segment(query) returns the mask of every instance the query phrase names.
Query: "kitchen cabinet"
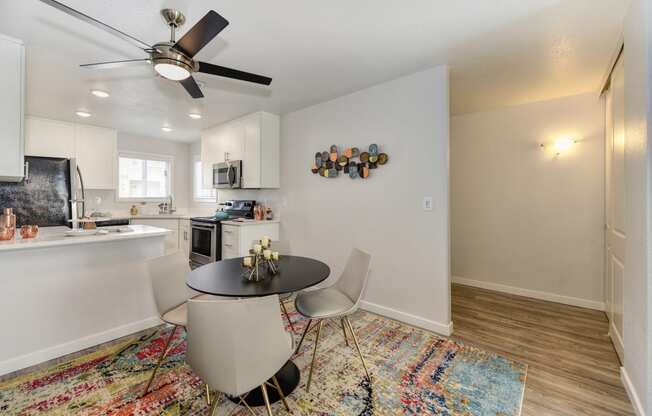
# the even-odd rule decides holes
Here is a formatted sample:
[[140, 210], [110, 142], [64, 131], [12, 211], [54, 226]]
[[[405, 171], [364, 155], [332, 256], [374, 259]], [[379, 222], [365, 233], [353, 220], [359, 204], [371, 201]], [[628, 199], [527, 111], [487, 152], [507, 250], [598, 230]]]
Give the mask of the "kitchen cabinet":
[[84, 178], [86, 188], [91, 189], [115, 189], [115, 172], [117, 160], [117, 134], [116, 130], [86, 125], [75, 124], [75, 155], [76, 159]]
[[165, 255], [177, 252], [180, 247], [179, 224], [180, 220], [176, 218], [153, 219], [149, 218], [133, 218], [130, 224], [141, 225], [146, 225], [166, 229], [171, 231], [171, 233], [166, 234], [164, 242], [165, 250]]
[[26, 117], [26, 154], [32, 156], [75, 158], [84, 178], [84, 184], [87, 189], [115, 189], [115, 172], [117, 161], [117, 130], [93, 126], [34, 117]]
[[212, 164], [223, 162], [227, 159], [232, 160], [242, 160], [242, 188], [249, 189], [280, 188], [280, 118], [276, 115], [264, 112], [257, 112], [202, 131], [201, 150], [201, 156], [203, 172], [203, 182], [205, 187], [212, 188]]
[[179, 222], [179, 247], [184, 253], [188, 259], [190, 255], [190, 239], [191, 233], [190, 224], [190, 220], [185, 219], [181, 219]]
[[16, 182], [22, 180], [24, 173], [24, 138], [23, 134], [24, 104], [25, 55], [24, 46], [21, 41], [0, 35], [0, 55], [4, 64], [0, 67], [0, 181], [9, 181]]
[[254, 222], [249, 222], [235, 225], [228, 222], [222, 222], [222, 259], [241, 257], [249, 255], [249, 251], [253, 246], [254, 241], [259, 240], [265, 236], [269, 237], [272, 241], [279, 241], [279, 224], [277, 221], [273, 222], [260, 221]]
[[34, 117], [26, 117], [25, 154], [31, 156], [35, 156], [65, 158], [75, 158], [75, 126], [73, 123]]

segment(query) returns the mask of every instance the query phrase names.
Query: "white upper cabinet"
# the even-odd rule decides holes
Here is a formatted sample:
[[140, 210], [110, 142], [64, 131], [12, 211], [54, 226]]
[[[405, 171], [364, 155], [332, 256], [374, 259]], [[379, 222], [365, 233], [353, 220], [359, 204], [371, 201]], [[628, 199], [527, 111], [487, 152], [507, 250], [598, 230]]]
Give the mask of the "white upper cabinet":
[[0, 181], [21, 181], [24, 174], [24, 151], [23, 128], [24, 106], [24, 75], [25, 71], [24, 46], [21, 41], [13, 39], [0, 35], [0, 54], [3, 64], [0, 68]]
[[117, 161], [117, 132], [112, 129], [33, 117], [27, 117], [26, 124], [26, 155], [35, 156], [69, 158], [76, 158], [84, 179], [84, 184], [87, 189], [115, 189], [115, 172]]
[[61, 121], [32, 117], [31, 116], [26, 118], [26, 143], [25, 154], [29, 156], [35, 156], [65, 158], [71, 158], [75, 157], [75, 124]]
[[76, 124], [75, 127], [75, 142], [77, 165], [79, 166], [83, 176], [85, 187], [89, 189], [115, 189], [115, 172], [117, 156], [117, 134], [116, 130], [92, 126]]
[[203, 181], [205, 187], [212, 187], [212, 164], [223, 162], [227, 159], [232, 160], [242, 160], [242, 187], [251, 189], [264, 188], [280, 188], [280, 120], [279, 116], [264, 112], [257, 112], [232, 121], [213, 127], [202, 132], [201, 150], [201, 157], [203, 168]]

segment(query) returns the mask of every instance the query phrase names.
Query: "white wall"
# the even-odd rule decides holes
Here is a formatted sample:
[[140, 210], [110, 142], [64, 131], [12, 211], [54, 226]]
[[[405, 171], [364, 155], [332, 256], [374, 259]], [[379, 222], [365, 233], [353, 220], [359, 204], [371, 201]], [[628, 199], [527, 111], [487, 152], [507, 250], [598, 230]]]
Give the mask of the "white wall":
[[[596, 94], [585, 94], [491, 111], [451, 117], [451, 183], [452, 273], [454, 281], [595, 308], [603, 308], [604, 210], [604, 116], [603, 104]], [[567, 153], [555, 157], [551, 147], [540, 149], [540, 143], [552, 145], [555, 140], [568, 135], [579, 141]]]
[[[450, 326], [448, 196], [448, 67], [437, 67], [285, 115], [282, 119], [282, 154], [281, 190], [276, 193], [268, 193], [270, 199], [276, 196], [282, 211], [281, 237], [291, 242], [293, 252], [316, 257], [331, 265], [333, 275], [338, 276], [352, 247], [357, 247], [372, 254], [372, 270], [364, 307], [441, 333], [448, 333]], [[372, 172], [368, 180], [352, 180], [346, 176], [328, 180], [309, 171], [315, 152], [328, 149], [330, 145], [365, 147], [376, 142], [389, 156], [388, 164]], [[434, 211], [422, 211], [422, 198], [427, 195], [434, 198]]]
[[650, 268], [648, 259], [650, 255], [648, 243], [652, 231], [648, 220], [650, 213], [650, 159], [648, 143], [650, 131], [649, 124], [652, 119], [650, 101], [650, 79], [652, 75], [650, 60], [651, 37], [650, 28], [650, 15], [652, 11], [648, 0], [633, 0], [625, 21], [624, 39], [625, 47], [624, 57], [625, 79], [625, 149], [626, 207], [626, 252], [624, 286], [624, 337], [625, 357], [623, 380], [635, 407], [642, 414], [652, 414], [651, 387], [649, 377], [652, 362], [650, 358], [652, 341], [649, 329], [650, 314], [652, 310], [649, 306], [650, 279]]
[[[191, 181], [192, 175], [190, 160], [190, 144], [168, 140], [164, 140], [119, 132], [118, 137], [118, 151], [139, 152], [169, 156], [173, 157], [173, 195], [176, 207], [184, 209], [189, 208], [192, 197], [192, 185]], [[108, 211], [125, 214], [134, 203], [130, 202], [116, 202], [116, 192], [104, 190], [87, 190], [88, 210]], [[158, 211], [157, 203], [149, 203], [145, 210]], [[102, 198], [99, 204], [97, 197]]]

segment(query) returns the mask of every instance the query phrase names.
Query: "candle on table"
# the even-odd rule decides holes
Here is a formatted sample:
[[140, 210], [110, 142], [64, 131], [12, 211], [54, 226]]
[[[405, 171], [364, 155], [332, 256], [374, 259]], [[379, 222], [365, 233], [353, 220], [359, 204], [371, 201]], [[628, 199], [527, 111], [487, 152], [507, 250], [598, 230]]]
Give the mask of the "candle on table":
[[280, 260], [279, 259], [279, 252], [275, 251], [273, 252], [272, 253], [272, 259], [276, 261]]
[[261, 238], [261, 241], [262, 247], [265, 248], [269, 247], [270, 239], [269, 237], [265, 236]]
[[255, 244], [253, 247], [254, 253], [256, 254], [260, 254], [262, 250], [262, 246], [259, 244]]
[[243, 265], [247, 267], [251, 267], [252, 265], [252, 258], [250, 257], [244, 257], [243, 260]]
[[268, 249], [265, 249], [263, 253], [264, 258], [267, 260], [271, 259], [272, 253], [272, 251]]

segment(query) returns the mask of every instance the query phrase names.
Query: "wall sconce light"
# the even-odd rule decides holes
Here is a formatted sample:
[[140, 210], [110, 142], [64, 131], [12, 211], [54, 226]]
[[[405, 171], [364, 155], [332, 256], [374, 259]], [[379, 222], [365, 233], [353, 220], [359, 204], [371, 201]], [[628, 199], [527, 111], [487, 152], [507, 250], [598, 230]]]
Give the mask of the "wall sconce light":
[[[565, 138], [560, 138], [554, 141], [552, 148], [554, 152], [555, 156], [559, 156], [563, 153], [567, 151], [571, 148], [573, 144], [577, 143], [577, 141], [569, 137], [563, 137]], [[546, 149], [546, 145], [542, 143], [540, 146], [542, 149]]]

